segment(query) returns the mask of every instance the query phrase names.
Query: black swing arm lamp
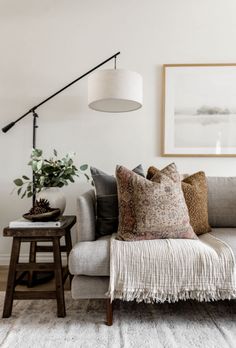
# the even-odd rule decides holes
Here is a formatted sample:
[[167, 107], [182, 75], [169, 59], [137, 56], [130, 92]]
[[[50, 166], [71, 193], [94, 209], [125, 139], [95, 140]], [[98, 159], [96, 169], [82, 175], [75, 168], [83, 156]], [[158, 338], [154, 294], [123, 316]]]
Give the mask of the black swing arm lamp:
[[11, 129], [14, 125], [30, 114], [33, 113], [33, 148], [36, 144], [36, 137], [37, 119], [38, 115], [35, 110], [86, 76], [90, 74], [114, 58], [114, 69], [101, 70], [91, 76], [88, 87], [89, 98], [89, 107], [97, 111], [110, 112], [124, 112], [136, 110], [142, 106], [142, 78], [138, 73], [126, 70], [116, 69], [116, 59], [120, 52], [118, 52], [113, 55], [94, 67], [71, 82], [33, 107], [19, 118], [3, 127], [2, 130], [5, 133]]

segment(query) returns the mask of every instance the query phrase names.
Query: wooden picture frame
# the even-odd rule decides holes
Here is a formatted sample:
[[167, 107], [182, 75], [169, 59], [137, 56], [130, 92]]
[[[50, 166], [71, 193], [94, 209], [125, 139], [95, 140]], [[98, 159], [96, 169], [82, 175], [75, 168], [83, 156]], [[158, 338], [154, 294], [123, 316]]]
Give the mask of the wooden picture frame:
[[183, 157], [187, 156], [216, 157], [236, 157], [236, 63], [230, 63], [228, 64], [167, 64], [163, 65], [163, 125], [162, 156], [176, 156]]

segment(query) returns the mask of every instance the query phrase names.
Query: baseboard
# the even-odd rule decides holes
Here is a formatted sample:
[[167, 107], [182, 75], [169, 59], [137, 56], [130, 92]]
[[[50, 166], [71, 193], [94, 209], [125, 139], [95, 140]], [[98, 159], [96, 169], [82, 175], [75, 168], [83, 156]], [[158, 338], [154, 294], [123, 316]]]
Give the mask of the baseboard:
[[[52, 256], [50, 253], [46, 253], [44, 254], [38, 254], [37, 257], [37, 262], [52, 262]], [[8, 266], [10, 261], [10, 254], [0, 254], [0, 266]], [[20, 262], [28, 262], [29, 260], [29, 254], [25, 253], [20, 255]], [[66, 256], [63, 255], [62, 258], [62, 263], [66, 263]]]

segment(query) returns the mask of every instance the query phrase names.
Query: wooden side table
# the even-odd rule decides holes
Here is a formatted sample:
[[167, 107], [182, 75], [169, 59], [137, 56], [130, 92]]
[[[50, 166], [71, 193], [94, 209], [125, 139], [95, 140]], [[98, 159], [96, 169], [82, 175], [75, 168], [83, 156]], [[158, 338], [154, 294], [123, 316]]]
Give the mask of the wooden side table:
[[[67, 254], [67, 260], [72, 247], [70, 230], [76, 222], [76, 216], [65, 216], [65, 222], [62, 227], [46, 228], [4, 228], [3, 235], [9, 237], [13, 237], [11, 256], [5, 298], [3, 313], [3, 318], [7, 318], [11, 316], [12, 308], [14, 299], [57, 299], [57, 313], [58, 317], [65, 317], [66, 313], [65, 309], [64, 290], [64, 283], [69, 275], [68, 262], [65, 268], [62, 269], [61, 252], [65, 251]], [[34, 272], [32, 271], [54, 271], [55, 277], [55, 291], [16, 291], [15, 288], [24, 271]], [[22, 242], [30, 242], [31, 244], [29, 259], [29, 263], [19, 263], [20, 248]], [[36, 262], [36, 252], [53, 252], [53, 262], [47, 263], [46, 262], [40, 263]], [[37, 245], [37, 242], [52, 242], [52, 246], [47, 246]], [[61, 237], [65, 237], [65, 245], [61, 246], [60, 241]]]

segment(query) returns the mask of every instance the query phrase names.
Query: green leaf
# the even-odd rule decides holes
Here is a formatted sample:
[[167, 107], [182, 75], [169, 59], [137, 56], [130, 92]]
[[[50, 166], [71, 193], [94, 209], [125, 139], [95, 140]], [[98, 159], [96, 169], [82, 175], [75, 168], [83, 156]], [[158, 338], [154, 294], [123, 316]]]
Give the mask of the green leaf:
[[39, 178], [39, 182], [42, 187], [44, 184], [45, 178], [46, 177], [42, 176]]
[[57, 151], [55, 149], [53, 150], [54, 156], [57, 156]]
[[42, 156], [43, 151], [40, 149], [33, 149], [32, 152], [32, 156], [38, 157]]
[[33, 193], [32, 192], [28, 192], [27, 195], [28, 199], [29, 198], [33, 196]]
[[16, 186], [22, 186], [23, 184], [23, 183], [22, 179], [18, 178], [19, 179], [15, 179], [14, 182]]
[[17, 194], [20, 195], [22, 188], [21, 186], [17, 191]]
[[22, 178], [25, 180], [30, 180], [27, 176], [23, 175]]
[[84, 164], [80, 166], [80, 170], [84, 171], [88, 169], [88, 165], [86, 164]]
[[22, 194], [21, 199], [23, 199], [25, 197], [26, 193], [26, 191]]
[[85, 176], [87, 180], [90, 180], [89, 176], [85, 173], [84, 172], [84, 176]]
[[32, 169], [35, 173], [37, 170], [37, 162], [36, 161], [32, 161], [31, 167], [32, 165]]
[[43, 160], [39, 160], [37, 163], [37, 170], [41, 170], [43, 164]]

